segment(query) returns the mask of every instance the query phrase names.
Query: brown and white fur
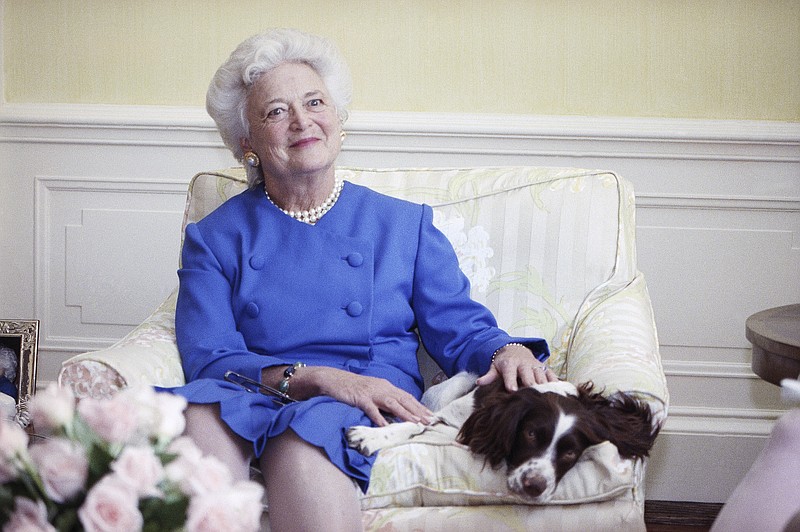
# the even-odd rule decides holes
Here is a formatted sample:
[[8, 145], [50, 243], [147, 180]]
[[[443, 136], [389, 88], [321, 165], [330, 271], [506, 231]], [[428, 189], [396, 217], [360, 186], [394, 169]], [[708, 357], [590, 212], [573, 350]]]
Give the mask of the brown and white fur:
[[[614, 443], [623, 458], [642, 458], [648, 455], [657, 433], [647, 404], [621, 392], [607, 398], [593, 391], [591, 382], [577, 386], [565, 381], [541, 384], [509, 393], [500, 381], [474, 389], [475, 375], [462, 373], [432, 388], [422, 400], [434, 410], [437, 402], [446, 405], [436, 411], [432, 425], [441, 423], [459, 429], [457, 440], [469, 447], [472, 452], [484, 456], [486, 462], [495, 468], [506, 465], [508, 489], [534, 502], [545, 502], [551, 498], [560, 480], [578, 461], [586, 448], [604, 441]], [[349, 444], [364, 454], [369, 455], [384, 447], [404, 442], [427, 429], [427, 425], [404, 422], [382, 427], [353, 427], [348, 432]]]

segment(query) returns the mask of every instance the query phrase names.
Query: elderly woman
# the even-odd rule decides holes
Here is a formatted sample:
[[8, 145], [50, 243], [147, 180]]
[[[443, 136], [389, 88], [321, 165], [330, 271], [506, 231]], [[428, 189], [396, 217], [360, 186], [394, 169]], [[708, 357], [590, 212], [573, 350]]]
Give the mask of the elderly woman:
[[[431, 412], [418, 402], [423, 384], [416, 357], [419, 340], [448, 375], [465, 369], [481, 375], [480, 385], [501, 377], [508, 388], [556, 379], [542, 362], [549, 355], [543, 339], [513, 338], [499, 328], [489, 311], [469, 298], [469, 285], [446, 238], [432, 225], [432, 208], [383, 196], [366, 188], [337, 180], [334, 167], [343, 142], [351, 84], [345, 63], [327, 40], [292, 30], [272, 30], [244, 41], [218, 70], [207, 93], [207, 108], [228, 148], [246, 165], [250, 187], [201, 221], [186, 228], [176, 319], [177, 340], [188, 384], [172, 391], [188, 398], [187, 432], [204, 450], [225, 460], [237, 476], [246, 477], [251, 457], [258, 457], [266, 485], [273, 530], [356, 530], [361, 528], [357, 486], [366, 490], [374, 457], [365, 457], [346, 446], [346, 428], [363, 424], [386, 425], [389, 418], [427, 422]], [[223, 377], [230, 370], [286, 393], [294, 401], [282, 406], [267, 395], [249, 393]]]

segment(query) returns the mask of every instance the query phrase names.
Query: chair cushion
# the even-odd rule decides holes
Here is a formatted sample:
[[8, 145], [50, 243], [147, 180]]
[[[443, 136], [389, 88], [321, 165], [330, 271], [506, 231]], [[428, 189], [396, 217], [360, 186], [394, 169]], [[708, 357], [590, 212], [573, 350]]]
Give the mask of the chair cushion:
[[[370, 487], [362, 499], [362, 509], [375, 509], [393, 507], [496, 505], [517, 504], [533, 505], [530, 501], [511, 492], [507, 489], [505, 468], [493, 469], [479, 456], [473, 455], [466, 446], [455, 442], [456, 429], [437, 426], [408, 442], [380, 450], [372, 471]], [[634, 489], [641, 474], [641, 462], [621, 458], [613, 444], [605, 442], [587, 449], [576, 466], [564, 475], [551, 500], [544, 505], [580, 504], [614, 499]]]
[[507, 505], [417, 507], [411, 508], [403, 507], [363, 510], [362, 515], [365, 530], [376, 531], [474, 532], [579, 531], [646, 532], [643, 506], [632, 502], [629, 497], [620, 497], [612, 500], [565, 507], [556, 505], [541, 506]]

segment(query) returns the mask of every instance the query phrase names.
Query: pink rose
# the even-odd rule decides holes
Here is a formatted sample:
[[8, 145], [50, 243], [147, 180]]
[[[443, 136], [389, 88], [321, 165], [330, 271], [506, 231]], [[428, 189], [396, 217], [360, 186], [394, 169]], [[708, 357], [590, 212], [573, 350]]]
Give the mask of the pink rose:
[[171, 441], [167, 448], [168, 452], [175, 454], [184, 459], [193, 463], [199, 461], [202, 457], [202, 452], [191, 438], [187, 436], [180, 436]]
[[52, 438], [31, 446], [29, 451], [31, 460], [39, 472], [47, 494], [54, 502], [60, 503], [70, 500], [84, 489], [88, 473], [88, 461], [84, 449], [73, 442], [62, 438]]
[[3, 528], [3, 532], [55, 532], [56, 530], [52, 525], [48, 523], [46, 505], [42, 500], [36, 501], [23, 497], [14, 497], [14, 511]]
[[187, 519], [185, 526], [187, 532], [213, 532], [223, 530], [230, 532], [234, 530], [231, 521], [231, 512], [221, 499], [214, 494], [207, 493], [199, 496], [192, 497], [187, 512]]
[[38, 432], [45, 434], [51, 434], [71, 424], [75, 410], [75, 399], [73, 395], [68, 389], [62, 388], [56, 384], [52, 384], [44, 390], [36, 394], [31, 401], [29, 408], [32, 422]]
[[263, 507], [262, 502], [263, 488], [255, 482], [243, 481], [228, 488], [215, 492], [208, 492], [192, 498], [187, 513], [186, 532], [215, 532], [221, 530], [225, 530], [229, 532], [250, 532], [259, 530]]
[[86, 532], [116, 532], [139, 531], [143, 526], [143, 517], [138, 508], [138, 499], [136, 493], [120, 479], [113, 476], [106, 476], [90, 489], [84, 503], [78, 511], [78, 519]]
[[137, 433], [139, 427], [137, 409], [135, 404], [127, 400], [124, 394], [120, 394], [108, 399], [93, 399], [89, 398], [83, 399], [78, 403], [77, 409], [79, 414], [88, 426], [101, 438], [110, 443], [128, 443], [136, 439]]
[[18, 470], [22, 463], [28, 460], [28, 453], [27, 449], [28, 441], [28, 436], [22, 428], [15, 423], [4, 420], [0, 420], [0, 483], [5, 483], [18, 477]]
[[166, 469], [168, 478], [177, 484], [182, 493], [190, 496], [220, 491], [232, 484], [232, 474], [225, 464], [213, 456], [205, 456], [197, 460], [193, 460], [180, 456], [168, 465]]
[[184, 482], [188, 482], [186, 479], [191, 476], [196, 466], [202, 459], [202, 452], [190, 438], [186, 436], [182, 436], [172, 441], [167, 448], [167, 451], [178, 456], [165, 466], [165, 472], [168, 479], [179, 487], [183, 493], [188, 494], [188, 487], [183, 486]]
[[164, 477], [164, 469], [160, 460], [155, 454], [152, 448], [148, 446], [126, 447], [110, 466], [117, 477], [133, 488], [139, 497], [158, 496], [162, 493], [157, 486]]
[[168, 441], [182, 434], [185, 429], [185, 422], [184, 411], [187, 405], [187, 401], [183, 396], [167, 393], [159, 393], [157, 402], [158, 416], [158, 422], [154, 428], [154, 434], [160, 441]]
[[185, 428], [185, 419], [183, 413], [187, 404], [186, 399], [181, 396], [164, 392], [159, 393], [150, 387], [126, 388], [123, 392], [129, 400], [137, 405], [140, 427], [145, 435], [163, 444], [182, 434]]
[[13, 422], [2, 420], [0, 423], [0, 456], [12, 457], [16, 455], [24, 454], [28, 444], [28, 435], [19, 425]]

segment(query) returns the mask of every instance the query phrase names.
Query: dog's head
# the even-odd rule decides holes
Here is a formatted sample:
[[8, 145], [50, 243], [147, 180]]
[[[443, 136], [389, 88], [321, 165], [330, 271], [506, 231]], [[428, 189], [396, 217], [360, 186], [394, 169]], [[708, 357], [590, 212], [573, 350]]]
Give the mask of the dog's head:
[[610, 400], [591, 391], [591, 383], [576, 388], [566, 383], [561, 386], [546, 385], [507, 392], [502, 383], [496, 382], [478, 389], [475, 395], [474, 411], [461, 428], [458, 439], [475, 453], [483, 455], [492, 468], [506, 463], [509, 489], [536, 502], [544, 502], [551, 497], [559, 481], [578, 461], [586, 448], [608, 440], [617, 445], [621, 455], [627, 457], [646, 456], [655, 438], [648, 407], [628, 397]]

